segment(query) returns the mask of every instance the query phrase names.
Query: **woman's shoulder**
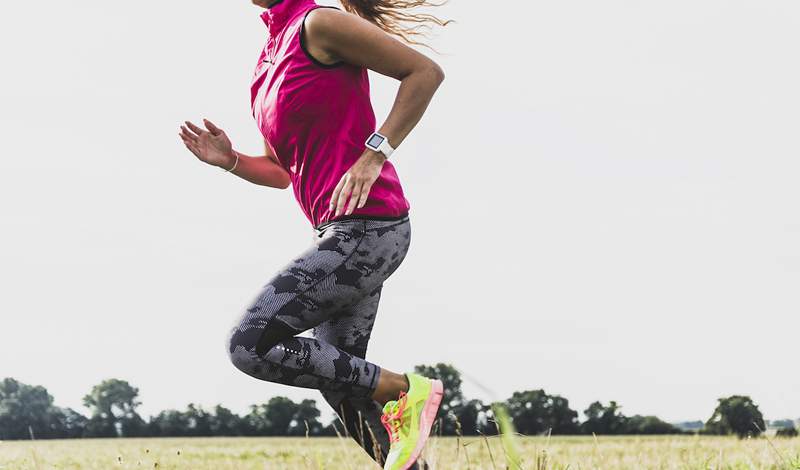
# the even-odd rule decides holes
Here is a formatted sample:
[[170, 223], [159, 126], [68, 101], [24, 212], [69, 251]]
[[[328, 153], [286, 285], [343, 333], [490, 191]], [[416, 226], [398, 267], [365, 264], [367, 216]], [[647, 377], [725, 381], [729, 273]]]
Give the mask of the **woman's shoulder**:
[[325, 48], [318, 46], [332, 40], [332, 33], [339, 29], [347, 26], [342, 24], [350, 18], [344, 18], [352, 15], [343, 11], [337, 7], [331, 6], [315, 5], [308, 9], [303, 15], [297, 26], [300, 45], [308, 58], [317, 65], [327, 68], [332, 68], [345, 64], [331, 55], [325, 53]]
[[340, 8], [335, 6], [321, 5], [311, 5], [298, 11], [290, 21], [291, 29], [308, 28], [310, 24], [312, 29], [317, 29], [324, 28], [336, 23], [337, 16], [349, 14]]

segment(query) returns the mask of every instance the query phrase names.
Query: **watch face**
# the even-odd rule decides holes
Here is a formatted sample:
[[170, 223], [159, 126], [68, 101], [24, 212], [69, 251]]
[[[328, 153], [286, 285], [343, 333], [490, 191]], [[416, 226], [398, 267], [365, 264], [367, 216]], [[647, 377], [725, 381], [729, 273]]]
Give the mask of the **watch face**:
[[368, 139], [367, 145], [373, 148], [377, 148], [382, 144], [385, 139], [383, 137], [373, 134], [369, 140]]

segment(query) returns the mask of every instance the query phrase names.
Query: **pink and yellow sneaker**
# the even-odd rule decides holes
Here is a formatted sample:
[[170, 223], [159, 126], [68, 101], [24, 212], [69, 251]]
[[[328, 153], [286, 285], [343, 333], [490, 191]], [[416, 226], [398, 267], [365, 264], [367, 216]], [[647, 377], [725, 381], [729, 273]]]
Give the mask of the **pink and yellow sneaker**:
[[400, 393], [398, 400], [389, 401], [384, 406], [381, 420], [390, 437], [390, 448], [383, 470], [406, 470], [416, 462], [420, 455], [429, 436], [443, 396], [443, 383], [438, 380], [432, 380], [417, 374], [409, 373], [407, 376], [409, 384], [409, 391]]

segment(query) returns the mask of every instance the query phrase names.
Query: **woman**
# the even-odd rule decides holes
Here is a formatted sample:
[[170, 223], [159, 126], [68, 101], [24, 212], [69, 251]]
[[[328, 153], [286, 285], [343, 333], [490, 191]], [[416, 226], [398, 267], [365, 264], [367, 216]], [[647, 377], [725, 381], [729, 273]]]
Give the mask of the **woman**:
[[[266, 10], [260, 15], [268, 29], [268, 40], [259, 57], [251, 87], [252, 113], [265, 139], [265, 156], [251, 157], [235, 151], [224, 131], [205, 119], [203, 128], [187, 121], [179, 133], [186, 146], [198, 158], [256, 184], [284, 189], [291, 185], [296, 199], [315, 230], [315, 243], [286, 266], [261, 289], [230, 331], [228, 346], [231, 361], [238, 369], [257, 379], [318, 390], [340, 416], [350, 435], [386, 469], [414, 469], [441, 403], [442, 383], [411, 373], [399, 374], [364, 360], [384, 281], [400, 266], [410, 244], [409, 206], [394, 168], [387, 159], [417, 124], [445, 76], [435, 62], [387, 34], [396, 34], [408, 42], [417, 29], [401, 27], [399, 20], [445, 24], [433, 16], [409, 14], [406, 7], [432, 5], [426, 0], [343, 0], [344, 10], [317, 5], [314, 0], [252, 0]], [[368, 68], [401, 81], [393, 109], [378, 130], [369, 95]], [[296, 336], [311, 329], [314, 338]]]

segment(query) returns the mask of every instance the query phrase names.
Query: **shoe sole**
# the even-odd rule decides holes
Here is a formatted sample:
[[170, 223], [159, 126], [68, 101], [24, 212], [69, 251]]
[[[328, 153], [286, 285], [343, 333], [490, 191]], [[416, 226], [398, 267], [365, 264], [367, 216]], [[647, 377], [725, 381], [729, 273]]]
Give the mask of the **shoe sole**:
[[429, 436], [439, 408], [443, 395], [443, 383], [439, 380], [432, 380], [432, 385], [430, 393], [420, 417], [420, 425], [419, 429], [420, 435], [415, 448], [408, 461], [400, 470], [408, 470], [419, 458], [423, 450]]

